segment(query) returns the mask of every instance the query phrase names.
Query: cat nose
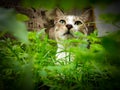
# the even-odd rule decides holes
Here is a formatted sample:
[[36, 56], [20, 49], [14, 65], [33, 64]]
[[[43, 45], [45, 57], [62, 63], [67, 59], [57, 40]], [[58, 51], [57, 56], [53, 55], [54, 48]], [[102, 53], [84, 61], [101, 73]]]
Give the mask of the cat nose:
[[67, 24], [66, 26], [68, 29], [69, 31], [73, 26], [71, 24]]

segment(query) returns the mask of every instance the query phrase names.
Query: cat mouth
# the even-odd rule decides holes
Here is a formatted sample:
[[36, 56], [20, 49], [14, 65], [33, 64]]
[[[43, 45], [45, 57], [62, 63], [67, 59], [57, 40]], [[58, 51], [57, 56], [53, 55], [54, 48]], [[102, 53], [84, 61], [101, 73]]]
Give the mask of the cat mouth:
[[66, 30], [68, 31], [63, 34], [64, 35], [69, 35], [73, 36], [71, 32], [69, 31], [71, 30]]

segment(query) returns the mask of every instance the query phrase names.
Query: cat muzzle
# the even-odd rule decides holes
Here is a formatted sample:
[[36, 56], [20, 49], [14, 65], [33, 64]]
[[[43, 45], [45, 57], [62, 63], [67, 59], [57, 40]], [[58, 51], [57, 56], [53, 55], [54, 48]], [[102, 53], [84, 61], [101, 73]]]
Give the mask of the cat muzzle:
[[72, 27], [73, 28], [74, 27], [70, 24], [67, 24], [66, 26], [69, 31]]
[[68, 34], [72, 34], [70, 32], [70, 30], [66, 30], [68, 31], [64, 33], [64, 35]]
[[68, 30], [62, 35], [66, 35], [69, 36], [74, 37], [70, 30]]
[[70, 24], [68, 24], [66, 25], [67, 29], [67, 31], [62, 35], [70, 35], [68, 34], [72, 35], [70, 31], [72, 27], [73, 28], [74, 27]]

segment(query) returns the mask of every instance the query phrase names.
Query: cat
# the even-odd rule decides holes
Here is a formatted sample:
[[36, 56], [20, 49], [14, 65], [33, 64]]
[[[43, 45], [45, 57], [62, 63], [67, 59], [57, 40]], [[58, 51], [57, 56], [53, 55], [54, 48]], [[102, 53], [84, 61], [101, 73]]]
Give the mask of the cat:
[[64, 41], [69, 39], [76, 38], [78, 37], [74, 34], [77, 32], [80, 32], [87, 36], [89, 33], [89, 27], [90, 23], [87, 23], [90, 21], [91, 15], [91, 10], [87, 10], [79, 16], [71, 15], [65, 15], [60, 9], [56, 9], [55, 14], [56, 12], [56, 16], [54, 20], [54, 26], [51, 30], [55, 31], [54, 32], [54, 37], [57, 43], [56, 59], [57, 61], [61, 63], [61, 62], [66, 63], [73, 60], [74, 56], [75, 55], [70, 54], [70, 52], [66, 52], [65, 50], [67, 46], [68, 48], [69, 46], [70, 45], [66, 46], [65, 45]]

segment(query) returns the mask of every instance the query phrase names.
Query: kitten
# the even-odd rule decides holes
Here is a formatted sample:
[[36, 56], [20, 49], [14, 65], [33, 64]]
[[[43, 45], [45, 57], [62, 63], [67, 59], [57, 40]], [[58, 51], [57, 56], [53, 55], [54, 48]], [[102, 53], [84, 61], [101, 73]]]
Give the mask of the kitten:
[[73, 60], [73, 54], [72, 56], [69, 52], [65, 52], [66, 47], [70, 47], [69, 46], [65, 46], [64, 41], [69, 39], [76, 38], [78, 37], [74, 34], [77, 32], [80, 32], [86, 35], [88, 35], [89, 31], [88, 25], [90, 24], [88, 22], [91, 14], [90, 10], [85, 11], [82, 15], [78, 16], [72, 15], [65, 15], [60, 9], [56, 9], [56, 17], [54, 21], [55, 26], [51, 29], [54, 29], [54, 36], [57, 43], [57, 48], [58, 46], [56, 54], [56, 61], [57, 59], [59, 63], [60, 62], [66, 63], [70, 61], [71, 60]]

